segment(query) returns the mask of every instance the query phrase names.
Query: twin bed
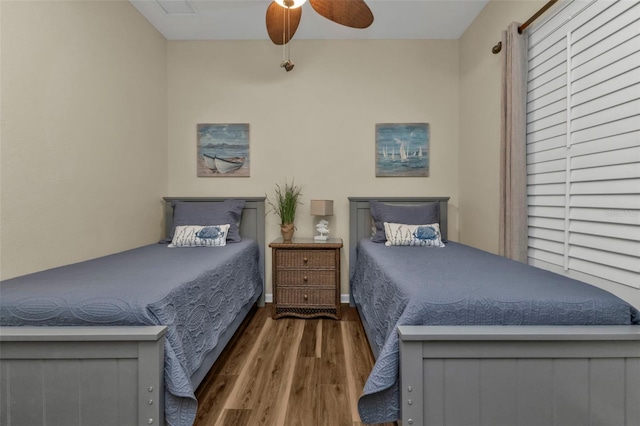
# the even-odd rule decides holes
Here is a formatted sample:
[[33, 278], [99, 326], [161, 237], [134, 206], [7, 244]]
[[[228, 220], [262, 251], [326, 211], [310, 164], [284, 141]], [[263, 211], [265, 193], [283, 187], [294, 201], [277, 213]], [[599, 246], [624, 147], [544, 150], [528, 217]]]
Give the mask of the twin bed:
[[[371, 199], [350, 197], [350, 296], [362, 319], [376, 362], [358, 405], [363, 422], [372, 423], [401, 420], [403, 425], [568, 425], [573, 424], [640, 425], [640, 314], [631, 306], [602, 290], [447, 240], [447, 198], [377, 198], [387, 207], [386, 218], [392, 221], [396, 207], [431, 206], [427, 216], [435, 215], [445, 247], [391, 247], [371, 242], [372, 228]], [[0, 424], [156, 424], [187, 425], [193, 422], [197, 405], [193, 393], [253, 305], [264, 300], [264, 198], [245, 199], [238, 231], [243, 240], [218, 248], [170, 249], [160, 243], [7, 281], [0, 283]], [[166, 198], [167, 235], [174, 228], [173, 202], [227, 204], [223, 198]], [[432, 244], [436, 228], [411, 231]]]
[[350, 299], [358, 309], [376, 361], [359, 402], [359, 412], [364, 423], [378, 423], [401, 419], [403, 425], [609, 425], [640, 425], [640, 315], [637, 310], [613, 295], [595, 287], [454, 242], [445, 242], [445, 247], [389, 246], [371, 241], [383, 221], [417, 225], [429, 223], [415, 218], [421, 216], [439, 223], [442, 240], [447, 238], [447, 198], [350, 198]]
[[252, 307], [264, 301], [264, 198], [249, 198], [232, 200], [215, 198], [165, 198], [167, 235], [172, 235], [174, 228], [174, 204], [180, 208], [180, 225], [207, 225], [197, 222], [203, 214], [214, 214], [235, 225], [235, 240], [222, 247], [169, 248], [167, 244], [154, 244], [96, 259], [4, 281], [0, 285], [0, 425], [75, 424], [154, 424], [187, 425], [193, 423], [197, 406], [194, 392]]

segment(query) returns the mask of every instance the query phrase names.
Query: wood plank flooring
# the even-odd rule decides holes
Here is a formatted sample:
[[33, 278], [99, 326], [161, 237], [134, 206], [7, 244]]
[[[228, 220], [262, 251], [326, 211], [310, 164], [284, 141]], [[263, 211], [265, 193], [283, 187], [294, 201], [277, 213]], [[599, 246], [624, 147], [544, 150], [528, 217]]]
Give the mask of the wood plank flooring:
[[373, 364], [373, 359], [357, 311], [347, 305], [343, 305], [343, 319], [339, 321], [328, 319], [297, 319], [293, 318], [271, 319], [271, 306], [258, 309], [243, 325], [197, 390], [198, 408], [195, 426], [252, 426], [256, 425], [275, 426], [362, 426], [357, 409], [357, 402]]

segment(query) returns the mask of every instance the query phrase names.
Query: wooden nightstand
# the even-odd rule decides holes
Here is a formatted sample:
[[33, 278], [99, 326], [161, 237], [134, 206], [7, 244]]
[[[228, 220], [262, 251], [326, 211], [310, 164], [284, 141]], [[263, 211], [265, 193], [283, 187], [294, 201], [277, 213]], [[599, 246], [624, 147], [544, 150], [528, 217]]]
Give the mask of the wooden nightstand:
[[286, 316], [293, 316], [303, 318], [326, 316], [336, 319], [341, 319], [340, 290], [340, 251], [343, 246], [342, 239], [338, 238], [331, 238], [324, 242], [318, 242], [311, 239], [295, 238], [291, 241], [283, 242], [281, 238], [269, 244], [272, 249], [273, 266], [272, 271], [273, 298], [272, 315], [274, 319]]

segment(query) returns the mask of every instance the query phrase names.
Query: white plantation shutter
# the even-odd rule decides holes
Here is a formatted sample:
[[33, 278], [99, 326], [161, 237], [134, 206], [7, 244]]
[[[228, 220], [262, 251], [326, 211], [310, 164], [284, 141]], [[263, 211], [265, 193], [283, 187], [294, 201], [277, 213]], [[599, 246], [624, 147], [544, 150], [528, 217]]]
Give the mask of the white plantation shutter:
[[613, 1], [602, 0], [588, 1], [573, 0], [560, 3], [552, 15], [529, 30], [529, 72], [527, 108], [527, 155], [529, 242], [528, 256], [530, 264], [596, 283], [617, 283], [640, 289], [640, 2], [627, 0]]

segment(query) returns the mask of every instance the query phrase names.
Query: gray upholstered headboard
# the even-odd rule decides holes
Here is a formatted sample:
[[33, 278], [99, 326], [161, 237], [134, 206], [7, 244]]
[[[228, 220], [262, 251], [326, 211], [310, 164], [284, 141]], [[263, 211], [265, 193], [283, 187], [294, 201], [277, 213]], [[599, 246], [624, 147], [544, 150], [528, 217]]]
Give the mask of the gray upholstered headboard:
[[349, 254], [350, 280], [355, 269], [356, 250], [357, 244], [362, 238], [369, 238], [371, 235], [371, 216], [369, 206], [369, 200], [375, 200], [386, 204], [401, 205], [416, 205], [435, 202], [439, 203], [440, 215], [440, 228], [443, 240], [447, 240], [448, 222], [448, 201], [451, 197], [348, 197], [349, 201], [350, 228], [349, 235]]
[[[241, 237], [254, 239], [258, 243], [260, 255], [260, 269], [263, 280], [266, 284], [265, 277], [265, 197], [163, 197], [164, 205], [165, 235], [169, 235], [173, 225], [173, 212], [172, 201], [195, 202], [222, 202], [228, 199], [240, 199], [245, 200], [245, 205], [243, 209], [239, 232]], [[261, 298], [264, 298], [264, 292]]]

